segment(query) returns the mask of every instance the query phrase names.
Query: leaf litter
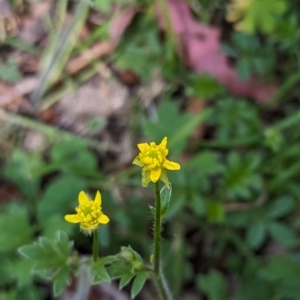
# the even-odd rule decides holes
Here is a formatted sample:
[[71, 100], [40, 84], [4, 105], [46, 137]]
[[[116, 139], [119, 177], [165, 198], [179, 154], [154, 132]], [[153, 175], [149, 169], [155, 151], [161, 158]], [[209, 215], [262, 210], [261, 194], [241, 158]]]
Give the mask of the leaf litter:
[[[229, 62], [228, 58], [221, 50], [221, 36], [222, 32], [220, 28], [205, 25], [195, 20], [192, 14], [189, 6], [186, 2], [178, 0], [168, 0], [167, 2], [170, 19], [174, 33], [176, 34], [180, 42], [180, 45], [184, 50], [185, 55], [184, 59], [188, 66], [198, 74], [202, 74], [206, 72], [213, 76], [233, 94], [239, 97], [249, 97], [253, 98], [259, 102], [266, 102], [276, 94], [278, 87], [273, 83], [268, 83], [264, 82], [258, 78], [251, 78], [245, 81], [240, 80], [236, 70]], [[157, 6], [157, 17], [161, 28], [165, 29], [166, 25], [161, 12]]]

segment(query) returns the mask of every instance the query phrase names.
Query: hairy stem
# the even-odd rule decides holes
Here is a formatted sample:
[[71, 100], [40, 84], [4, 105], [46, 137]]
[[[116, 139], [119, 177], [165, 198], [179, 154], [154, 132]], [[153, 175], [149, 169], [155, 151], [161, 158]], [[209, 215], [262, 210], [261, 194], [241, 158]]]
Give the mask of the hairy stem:
[[162, 274], [155, 274], [154, 277], [154, 281], [156, 285], [161, 299], [164, 300], [171, 300], [172, 298], [167, 284]]
[[162, 223], [161, 208], [161, 204], [160, 191], [159, 182], [155, 182], [155, 209], [154, 232], [154, 281], [158, 289], [160, 296], [162, 300], [171, 300], [172, 298], [167, 284], [163, 276], [161, 271], [161, 267], [160, 262], [161, 264], [160, 251]]
[[160, 252], [161, 232], [161, 206], [160, 191], [159, 182], [158, 180], [155, 184], [155, 211], [154, 232], [154, 270], [156, 274], [160, 274]]

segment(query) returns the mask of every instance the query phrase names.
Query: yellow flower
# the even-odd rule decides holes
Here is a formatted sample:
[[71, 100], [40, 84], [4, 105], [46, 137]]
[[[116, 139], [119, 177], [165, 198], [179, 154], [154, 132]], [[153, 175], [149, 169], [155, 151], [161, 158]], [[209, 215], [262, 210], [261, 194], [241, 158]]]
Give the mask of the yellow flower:
[[100, 224], [106, 224], [109, 222], [109, 218], [102, 212], [101, 205], [101, 195], [99, 191], [97, 191], [96, 196], [94, 201], [89, 198], [83, 190], [79, 194], [78, 199], [79, 205], [76, 209], [76, 214], [65, 215], [65, 220], [71, 223], [80, 223], [81, 230], [88, 234], [97, 229]]
[[145, 188], [150, 182], [156, 183], [160, 178], [169, 188], [170, 184], [167, 175], [166, 170], [179, 170], [180, 166], [178, 163], [170, 161], [166, 157], [169, 151], [166, 147], [167, 145], [167, 137], [164, 137], [160, 144], [157, 146], [155, 142], [147, 143], [142, 143], [137, 145], [140, 151], [140, 152], [132, 163], [141, 167], [142, 167], [142, 184]]

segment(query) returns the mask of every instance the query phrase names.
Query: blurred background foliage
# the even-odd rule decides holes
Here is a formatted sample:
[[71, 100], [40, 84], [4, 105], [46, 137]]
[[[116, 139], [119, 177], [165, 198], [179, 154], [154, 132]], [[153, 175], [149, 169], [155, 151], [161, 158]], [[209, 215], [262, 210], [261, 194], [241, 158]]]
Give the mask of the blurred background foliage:
[[[75, 242], [75, 248], [81, 256], [90, 252], [90, 239], [82, 235], [77, 227], [64, 222], [63, 216], [74, 211], [79, 190], [91, 191], [91, 196], [97, 189], [101, 189], [105, 213], [112, 219], [108, 226], [103, 226], [98, 233], [102, 255], [117, 254], [122, 246], [130, 246], [146, 258], [150, 257], [152, 223], [149, 207], [153, 202], [151, 190], [141, 188], [139, 169], [130, 164], [137, 152], [136, 143], [143, 141], [160, 141], [164, 136], [168, 137], [169, 157], [181, 163], [182, 171], [169, 174], [173, 189], [171, 202], [164, 226], [163, 251], [165, 270], [175, 299], [242, 300], [300, 300], [300, 257], [299, 253], [300, 209], [300, 113], [299, 109], [300, 55], [299, 49], [300, 35], [298, 0], [223, 0], [158, 1], [138, 0], [51, 1], [0, 0], [0, 92], [0, 145], [1, 149], [0, 224], [0, 300], [53, 299], [49, 284], [32, 274], [32, 265], [17, 253], [18, 247], [33, 242], [39, 235], [54, 239], [58, 230], [66, 232]], [[64, 108], [58, 106], [65, 94], [72, 92], [74, 102], [83, 102], [80, 112], [92, 101], [93, 93], [83, 97], [82, 86], [111, 82], [116, 82], [119, 95], [126, 91], [125, 109], [113, 109], [108, 113], [87, 115], [83, 129], [77, 127], [83, 117], [78, 112], [73, 121], [68, 111], [72, 111], [72, 101]], [[191, 46], [188, 38], [203, 25], [211, 38], [219, 30], [219, 39], [212, 41], [204, 35]], [[28, 133], [38, 132], [44, 141], [38, 148], [28, 141]], [[147, 285], [137, 299], [151, 299], [152, 286]], [[104, 93], [104, 99], [96, 99], [96, 106], [101, 108], [105, 101], [113, 103], [117, 100]], [[188, 55], [193, 49], [201, 56], [202, 50], [207, 51], [200, 63]], [[21, 83], [28, 79], [36, 81], [32, 89], [28, 80], [25, 90], [21, 90]], [[182, 26], [187, 6], [191, 14]], [[74, 57], [85, 58], [78, 61], [74, 69]], [[179, 6], [182, 10], [182, 16], [175, 14]], [[101, 45], [97, 54], [94, 45]], [[63, 116], [72, 120], [61, 121]]]

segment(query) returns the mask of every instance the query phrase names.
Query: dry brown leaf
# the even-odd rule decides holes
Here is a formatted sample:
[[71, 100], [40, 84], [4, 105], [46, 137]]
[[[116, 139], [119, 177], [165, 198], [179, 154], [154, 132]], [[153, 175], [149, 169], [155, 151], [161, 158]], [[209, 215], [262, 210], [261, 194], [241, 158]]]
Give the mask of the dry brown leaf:
[[[258, 78], [252, 78], [246, 81], [240, 80], [234, 67], [230, 65], [227, 57], [221, 52], [220, 45], [220, 38], [221, 30], [215, 27], [207, 26], [195, 20], [187, 3], [179, 0], [168, 0], [168, 6], [172, 27], [186, 54], [185, 61], [193, 70], [199, 74], [207, 72], [214, 77], [232, 93], [237, 96], [245, 97], [251, 97], [260, 102], [265, 102], [272, 98], [278, 89], [276, 85], [259, 81]], [[157, 6], [158, 14], [157, 14], [160, 27], [165, 28], [164, 20]]]
[[136, 14], [138, 10], [136, 10], [138, 9], [133, 7], [125, 11], [116, 10], [115, 16], [113, 17], [110, 28], [110, 36], [111, 40], [114, 45], [117, 45], [122, 35], [133, 19]]
[[111, 42], [107, 41], [95, 45], [90, 48], [91, 49], [86, 49], [82, 54], [77, 57], [74, 58], [69, 61], [66, 68], [67, 70], [70, 74], [74, 74], [78, 72], [84, 68], [89, 64], [91, 63], [91, 61], [95, 59], [110, 53], [113, 49], [113, 46]]

